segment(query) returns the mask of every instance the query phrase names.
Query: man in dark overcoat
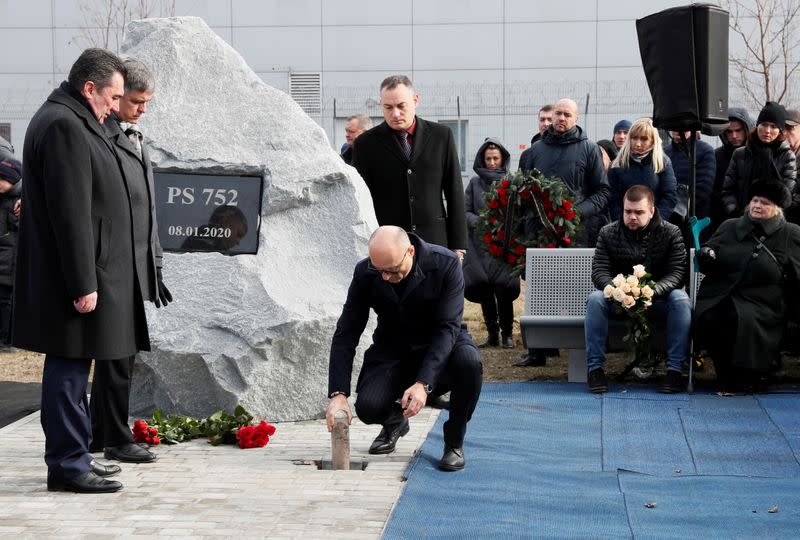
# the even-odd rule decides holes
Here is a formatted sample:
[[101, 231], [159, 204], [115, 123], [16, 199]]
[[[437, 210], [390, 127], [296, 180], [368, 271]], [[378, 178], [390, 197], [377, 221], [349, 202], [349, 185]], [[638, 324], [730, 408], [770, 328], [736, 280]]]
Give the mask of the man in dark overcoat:
[[41, 421], [45, 436], [45, 460], [48, 466], [48, 489], [88, 493], [115, 492], [122, 487], [121, 483], [103, 478], [120, 471], [117, 465], [100, 465], [88, 453], [91, 430], [86, 390], [91, 362], [130, 357], [140, 350], [149, 350], [149, 338], [141, 294], [135, 283], [135, 266], [132, 239], [131, 203], [116, 154], [101, 124], [117, 109], [123, 93], [125, 68], [118, 56], [103, 49], [86, 49], [74, 63], [66, 81], [53, 91], [31, 120], [23, 144], [23, 196], [25, 203], [20, 222], [12, 338], [14, 346], [46, 354], [42, 386]]
[[377, 313], [378, 319], [372, 345], [366, 352], [356, 387], [358, 394], [355, 409], [361, 421], [367, 424], [382, 424], [383, 428], [369, 449], [370, 454], [387, 454], [394, 451], [397, 440], [409, 431], [409, 418], [417, 414], [426, 403], [430, 394], [451, 389], [451, 401], [448, 421], [443, 426], [445, 449], [439, 465], [441, 470], [454, 471], [465, 467], [463, 444], [467, 426], [479, 398], [482, 382], [482, 369], [479, 354], [462, 321], [464, 282], [459, 260], [451, 251], [427, 242], [394, 226], [382, 226], [374, 232], [369, 243], [369, 258], [357, 263], [344, 307], [331, 344], [329, 372], [329, 403], [326, 415], [329, 432], [332, 428], [336, 411], [343, 410], [352, 418], [347, 398], [350, 394], [353, 362], [356, 347], [367, 323], [371, 309]]
[[379, 225], [395, 225], [415, 234], [426, 241], [457, 251], [462, 259], [467, 246], [467, 232], [462, 182], [457, 152], [450, 129], [440, 124], [424, 120], [415, 115], [419, 98], [407, 76], [395, 75], [385, 79], [380, 86], [381, 106], [386, 121], [360, 135], [354, 142], [352, 163], [369, 187]]
[[[152, 168], [138, 123], [153, 96], [155, 84], [153, 77], [145, 65], [135, 59], [127, 59], [123, 62], [126, 69], [125, 93], [121, 99], [118, 112], [112, 114], [103, 125], [116, 150], [123, 172], [131, 201], [133, 242], [136, 268], [136, 283], [144, 300], [154, 302], [157, 307], [168, 304], [172, 298], [162, 279], [162, 252], [157, 232]], [[135, 356], [95, 362], [90, 404], [92, 431], [91, 452], [103, 451], [106, 458], [135, 463], [152, 462], [156, 456], [151, 452], [134, 443], [129, 423], [129, 400]]]

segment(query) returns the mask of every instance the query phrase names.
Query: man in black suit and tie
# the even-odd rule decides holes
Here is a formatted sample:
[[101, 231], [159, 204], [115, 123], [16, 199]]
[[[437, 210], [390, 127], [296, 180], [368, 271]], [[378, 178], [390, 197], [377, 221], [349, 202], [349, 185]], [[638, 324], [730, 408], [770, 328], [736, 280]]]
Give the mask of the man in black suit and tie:
[[[119, 111], [109, 117], [103, 126], [115, 149], [126, 181], [131, 202], [136, 283], [144, 301], [153, 301], [157, 307], [168, 304], [172, 298], [162, 279], [162, 252], [157, 232], [152, 168], [138, 123], [145, 112], [154, 92], [154, 78], [145, 65], [135, 59], [126, 59], [123, 63], [126, 69], [125, 92], [120, 101]], [[96, 362], [90, 400], [92, 439], [90, 452], [104, 451], [104, 458], [133, 463], [152, 462], [156, 455], [134, 443], [128, 422], [130, 389], [135, 356]]]
[[381, 83], [380, 96], [385, 122], [363, 133], [354, 141], [352, 165], [357, 169], [370, 190], [379, 225], [396, 225], [419, 236], [427, 242], [440, 245], [456, 251], [462, 260], [467, 246], [467, 231], [463, 195], [464, 191], [457, 152], [450, 129], [437, 123], [424, 120], [415, 115], [419, 98], [407, 76], [395, 75], [387, 78]]
[[448, 421], [444, 425], [444, 453], [438, 468], [448, 471], [462, 470], [465, 464], [463, 445], [466, 428], [478, 400], [482, 384], [482, 367], [479, 355], [462, 321], [464, 284], [459, 258], [451, 251], [427, 242], [397, 226], [382, 226], [375, 231], [369, 241], [369, 258], [357, 263], [344, 307], [332, 341], [329, 370], [329, 403], [326, 414], [328, 429], [332, 429], [335, 412], [343, 410], [352, 418], [347, 398], [350, 394], [353, 361], [356, 347], [367, 323], [371, 309], [377, 313], [378, 321], [372, 344], [366, 352], [356, 387], [358, 397], [355, 406], [359, 418], [366, 424], [382, 424], [383, 428], [369, 449], [370, 454], [387, 454], [394, 451], [397, 440], [409, 431], [408, 419], [419, 412], [434, 389], [451, 389], [451, 403]]

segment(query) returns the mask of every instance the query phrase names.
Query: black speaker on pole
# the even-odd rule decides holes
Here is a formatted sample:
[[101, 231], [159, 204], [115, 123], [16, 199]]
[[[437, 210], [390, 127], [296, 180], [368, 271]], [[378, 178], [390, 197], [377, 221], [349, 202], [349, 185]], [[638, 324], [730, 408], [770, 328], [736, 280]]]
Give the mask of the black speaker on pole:
[[636, 24], [641, 57], [654, 105], [653, 121], [655, 126], [663, 129], [682, 132], [700, 130], [707, 135], [718, 135], [728, 127], [728, 12], [704, 3], [668, 9], [637, 20]]

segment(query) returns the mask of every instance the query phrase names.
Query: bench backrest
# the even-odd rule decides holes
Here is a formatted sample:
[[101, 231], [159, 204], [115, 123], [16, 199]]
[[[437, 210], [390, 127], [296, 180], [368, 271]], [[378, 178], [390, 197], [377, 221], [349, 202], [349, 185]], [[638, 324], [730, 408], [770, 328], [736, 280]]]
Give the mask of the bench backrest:
[[594, 248], [528, 248], [526, 254], [526, 292], [525, 315], [536, 316], [585, 316], [587, 297], [595, 288], [591, 280], [591, 271]]
[[[594, 248], [528, 248], [526, 254], [526, 289], [525, 316], [585, 316], [587, 296], [596, 289], [591, 280], [591, 271]], [[694, 279], [698, 279], [698, 287], [704, 275], [694, 273], [694, 248], [690, 253], [689, 266], [690, 278], [688, 294], [693, 297]]]

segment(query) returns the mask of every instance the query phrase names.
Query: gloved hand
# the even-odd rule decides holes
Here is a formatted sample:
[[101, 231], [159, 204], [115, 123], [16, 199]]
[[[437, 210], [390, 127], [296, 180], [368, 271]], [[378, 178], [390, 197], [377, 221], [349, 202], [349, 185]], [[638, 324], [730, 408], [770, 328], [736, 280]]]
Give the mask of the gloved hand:
[[714, 261], [716, 257], [715, 251], [709, 246], [703, 246], [697, 253], [697, 258], [701, 263]]
[[163, 277], [161, 268], [157, 268], [157, 292], [156, 297], [154, 303], [156, 308], [165, 307], [174, 300], [170, 292], [165, 285], [163, 281]]

